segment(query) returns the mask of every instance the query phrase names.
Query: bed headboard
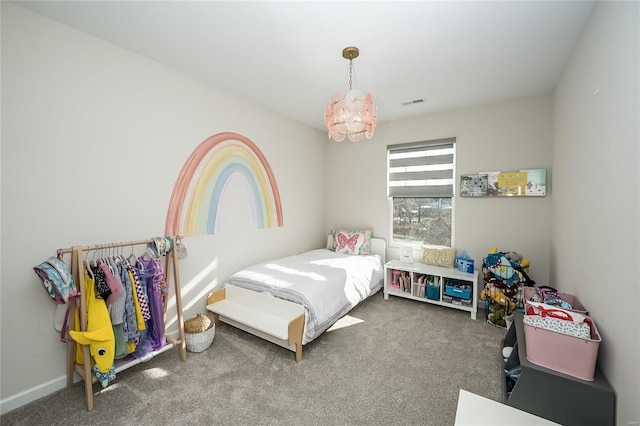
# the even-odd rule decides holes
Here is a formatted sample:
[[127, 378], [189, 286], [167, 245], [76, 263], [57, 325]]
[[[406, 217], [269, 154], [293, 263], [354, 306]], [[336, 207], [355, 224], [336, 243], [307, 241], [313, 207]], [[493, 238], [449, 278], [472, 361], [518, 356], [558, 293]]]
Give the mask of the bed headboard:
[[[379, 255], [383, 264], [386, 262], [386, 241], [381, 238], [372, 237], [371, 242], [371, 254], [375, 254]], [[327, 243], [326, 248], [331, 248], [333, 245], [333, 235], [328, 233], [327, 239]]]
[[384, 239], [378, 238], [373, 237], [371, 241], [371, 253], [374, 254], [378, 254], [380, 257], [383, 264], [386, 263], [386, 242]]

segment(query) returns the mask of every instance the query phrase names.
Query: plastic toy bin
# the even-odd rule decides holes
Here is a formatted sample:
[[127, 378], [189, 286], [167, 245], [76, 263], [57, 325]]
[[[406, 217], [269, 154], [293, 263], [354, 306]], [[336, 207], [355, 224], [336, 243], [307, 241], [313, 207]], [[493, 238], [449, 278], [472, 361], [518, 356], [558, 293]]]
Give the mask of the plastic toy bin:
[[537, 365], [551, 369], [589, 382], [594, 380], [596, 362], [601, 338], [592, 319], [591, 339], [584, 339], [524, 324], [527, 360]]
[[463, 281], [454, 279], [446, 278], [445, 281], [444, 294], [453, 297], [455, 297], [467, 300], [471, 299], [472, 295], [472, 290], [471, 286], [472, 282], [468, 281]]
[[460, 272], [469, 273], [473, 274], [474, 270], [474, 260], [472, 259], [465, 259], [457, 257], [456, 256], [455, 260], [457, 268]]

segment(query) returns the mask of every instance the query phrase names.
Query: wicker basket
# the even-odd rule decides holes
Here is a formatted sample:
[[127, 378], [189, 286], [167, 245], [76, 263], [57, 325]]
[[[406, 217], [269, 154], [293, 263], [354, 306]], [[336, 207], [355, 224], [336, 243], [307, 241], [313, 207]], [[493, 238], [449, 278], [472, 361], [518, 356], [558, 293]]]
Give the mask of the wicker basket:
[[186, 321], [184, 326], [185, 332], [185, 341], [187, 350], [191, 352], [201, 352], [207, 349], [212, 344], [215, 334], [215, 324], [207, 315], [197, 314], [196, 316]]

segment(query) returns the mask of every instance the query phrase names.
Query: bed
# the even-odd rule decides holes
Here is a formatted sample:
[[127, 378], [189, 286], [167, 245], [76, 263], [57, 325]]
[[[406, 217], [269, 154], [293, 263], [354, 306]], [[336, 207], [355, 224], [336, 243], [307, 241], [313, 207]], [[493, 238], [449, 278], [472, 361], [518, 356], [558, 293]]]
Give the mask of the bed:
[[[370, 237], [368, 254], [360, 254], [335, 250], [334, 237], [330, 234], [327, 240], [327, 248], [318, 249], [257, 264], [239, 271], [226, 280], [222, 289], [208, 296], [206, 309], [215, 314], [215, 324], [226, 323], [293, 351], [297, 363], [302, 360], [302, 346], [315, 339], [359, 303], [379, 291], [383, 285], [383, 266], [385, 261], [386, 243], [382, 239]], [[345, 243], [344, 236], [340, 242]]]

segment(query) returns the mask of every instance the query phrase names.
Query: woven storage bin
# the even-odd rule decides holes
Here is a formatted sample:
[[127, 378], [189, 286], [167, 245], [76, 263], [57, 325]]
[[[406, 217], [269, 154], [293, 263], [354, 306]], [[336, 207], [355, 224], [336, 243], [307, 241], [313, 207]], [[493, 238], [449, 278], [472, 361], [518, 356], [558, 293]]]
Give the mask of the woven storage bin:
[[196, 316], [186, 321], [184, 325], [186, 349], [192, 352], [201, 352], [207, 349], [212, 344], [215, 334], [215, 324], [207, 315], [197, 314]]

